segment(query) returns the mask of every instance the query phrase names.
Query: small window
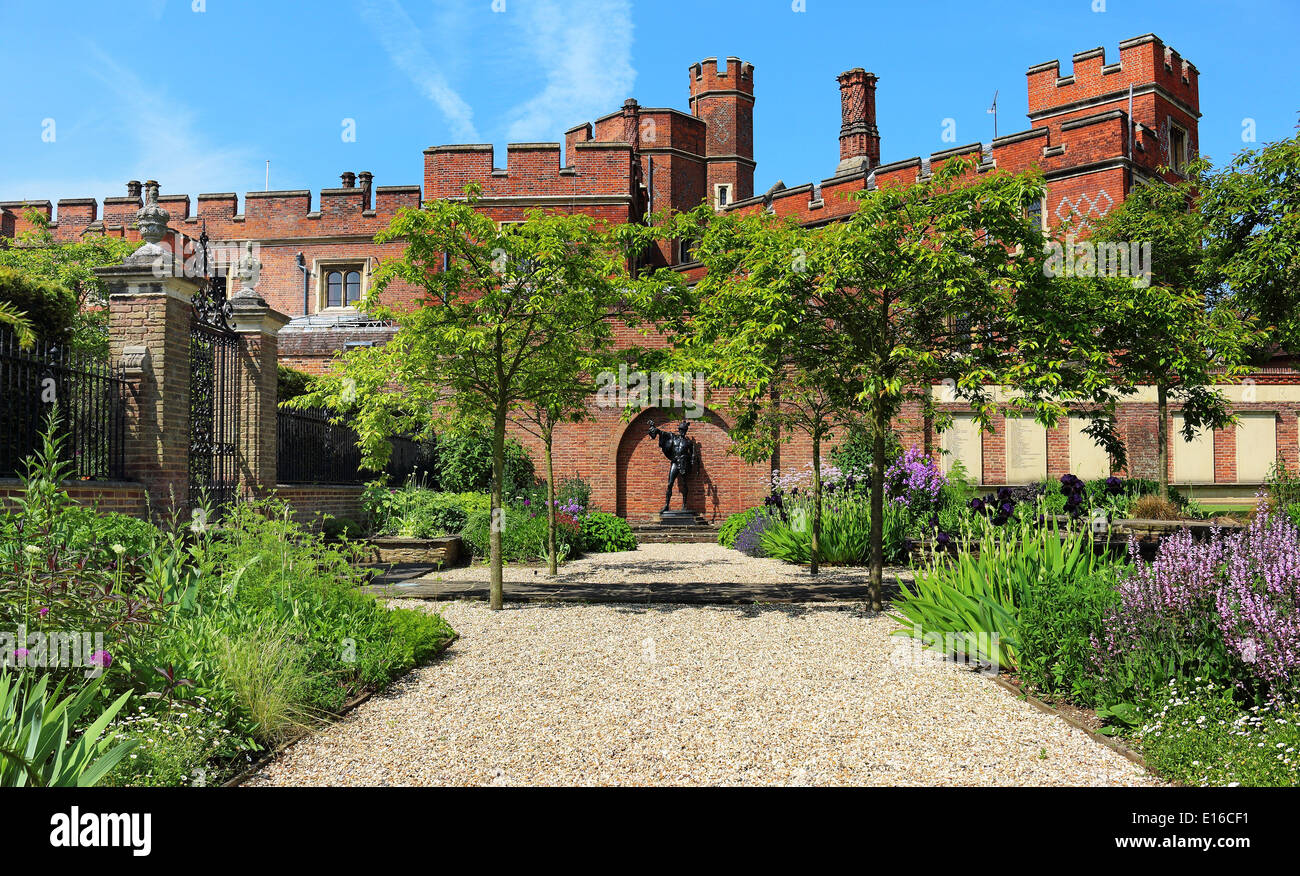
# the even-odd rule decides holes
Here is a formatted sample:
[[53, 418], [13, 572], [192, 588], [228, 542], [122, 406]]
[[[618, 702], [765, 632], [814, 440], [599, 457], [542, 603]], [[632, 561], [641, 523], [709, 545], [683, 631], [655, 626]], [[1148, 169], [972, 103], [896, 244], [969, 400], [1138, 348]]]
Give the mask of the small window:
[[1170, 167], [1176, 173], [1181, 174], [1185, 172], [1187, 161], [1187, 131], [1171, 122], [1169, 126]]
[[695, 242], [688, 239], [683, 239], [679, 241], [679, 263], [685, 264], [695, 261], [695, 253], [694, 255]]
[[719, 209], [727, 206], [730, 201], [730, 184], [719, 184], [715, 186], [715, 206]]
[[360, 301], [362, 296], [362, 275], [359, 269], [340, 268], [328, 270], [325, 276], [326, 290], [326, 307], [332, 307], [356, 306]]
[[1030, 223], [1031, 227], [1036, 227], [1040, 229], [1045, 230], [1044, 218], [1045, 214], [1044, 205], [1044, 199], [1040, 198], [1029, 205], [1026, 211], [1026, 216]]

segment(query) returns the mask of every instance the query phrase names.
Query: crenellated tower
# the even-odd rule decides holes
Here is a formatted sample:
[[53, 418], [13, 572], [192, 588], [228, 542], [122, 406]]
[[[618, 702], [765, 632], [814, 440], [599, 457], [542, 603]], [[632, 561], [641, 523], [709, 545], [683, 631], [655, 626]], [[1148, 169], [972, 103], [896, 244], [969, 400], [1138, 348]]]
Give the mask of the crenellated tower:
[[717, 58], [709, 58], [693, 65], [689, 68], [690, 104], [691, 114], [705, 122], [706, 192], [715, 204], [724, 199], [726, 204], [752, 197], [755, 163], [753, 155], [754, 66], [737, 58], [728, 56], [725, 68], [719, 69]]

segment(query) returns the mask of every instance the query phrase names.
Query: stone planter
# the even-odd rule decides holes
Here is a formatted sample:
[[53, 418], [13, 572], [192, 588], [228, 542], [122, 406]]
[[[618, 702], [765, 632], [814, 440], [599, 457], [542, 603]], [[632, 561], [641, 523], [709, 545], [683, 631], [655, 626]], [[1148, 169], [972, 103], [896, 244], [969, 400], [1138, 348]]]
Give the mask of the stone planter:
[[462, 554], [462, 542], [460, 536], [450, 536], [430, 538], [415, 538], [391, 536], [378, 536], [369, 539], [375, 562], [387, 564], [408, 563], [416, 563], [444, 567], [456, 565], [460, 561]]

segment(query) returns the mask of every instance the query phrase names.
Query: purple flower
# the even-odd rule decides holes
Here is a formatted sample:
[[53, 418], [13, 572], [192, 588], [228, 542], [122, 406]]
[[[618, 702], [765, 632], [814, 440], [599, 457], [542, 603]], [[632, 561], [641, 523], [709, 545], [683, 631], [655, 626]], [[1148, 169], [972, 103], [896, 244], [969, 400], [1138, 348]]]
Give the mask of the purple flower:
[[1106, 479], [1105, 484], [1106, 491], [1113, 495], [1117, 495], [1123, 492], [1124, 488], [1123, 480], [1118, 477], [1112, 475]]
[[1164, 539], [1152, 563], [1139, 559], [1136, 542], [1129, 542], [1133, 568], [1119, 584], [1120, 604], [1106, 619], [1104, 639], [1096, 643], [1099, 664], [1104, 668], [1122, 661], [1126, 654], [1151, 642], [1167, 642], [1174, 653], [1189, 653], [1217, 638], [1235, 660], [1235, 671], [1268, 691], [1271, 699], [1294, 699], [1300, 692], [1300, 529], [1284, 514], [1271, 515], [1261, 509], [1246, 530], [1229, 536], [1216, 528], [1208, 539], [1197, 543], [1186, 528]]
[[908, 448], [885, 472], [885, 490], [890, 502], [916, 510], [924, 510], [933, 506], [937, 501], [942, 489], [948, 482], [946, 476], [939, 471], [932, 457], [926, 456], [921, 449], [914, 446]]
[[96, 666], [100, 666], [106, 669], [111, 666], [113, 659], [109, 652], [105, 650], [97, 650], [90, 655], [89, 661], [90, 665]]
[[17, 648], [14, 652], [15, 658], [19, 660], [26, 658], [29, 653], [29, 649], [25, 648]]
[[50, 609], [47, 607], [42, 607], [38, 610], [38, 614], [42, 617], [48, 614]]

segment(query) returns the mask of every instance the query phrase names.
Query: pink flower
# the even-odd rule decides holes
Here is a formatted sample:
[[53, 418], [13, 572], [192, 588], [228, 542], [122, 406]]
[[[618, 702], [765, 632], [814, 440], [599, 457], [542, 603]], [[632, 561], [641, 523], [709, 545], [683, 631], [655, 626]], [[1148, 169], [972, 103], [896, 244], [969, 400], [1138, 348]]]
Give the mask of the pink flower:
[[41, 607], [38, 612], [39, 615], [43, 617], [50, 612], [48, 607]]
[[106, 669], [112, 664], [113, 658], [109, 652], [105, 650], [99, 650], [92, 653], [89, 659], [90, 665], [101, 666]]

